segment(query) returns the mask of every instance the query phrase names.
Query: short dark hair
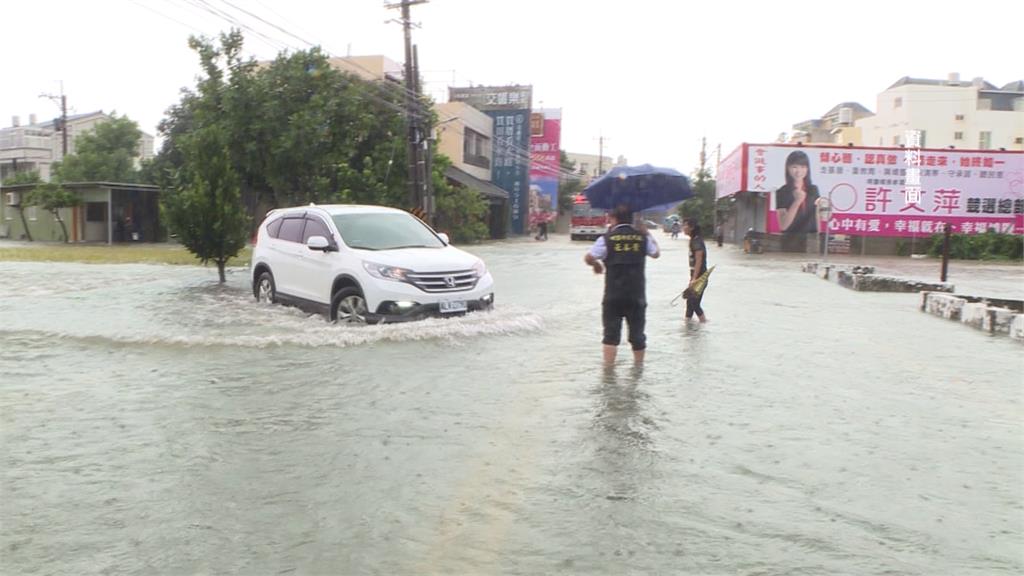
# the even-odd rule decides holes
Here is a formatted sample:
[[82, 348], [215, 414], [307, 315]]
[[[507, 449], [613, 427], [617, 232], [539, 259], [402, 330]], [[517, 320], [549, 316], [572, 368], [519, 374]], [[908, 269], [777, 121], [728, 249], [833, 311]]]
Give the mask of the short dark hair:
[[627, 205], [618, 205], [613, 209], [612, 214], [613, 218], [615, 218], [618, 223], [631, 223], [633, 218], [633, 212]]
[[684, 221], [690, 228], [691, 233], [690, 236], [702, 236], [701, 226], [696, 218], [688, 218]]

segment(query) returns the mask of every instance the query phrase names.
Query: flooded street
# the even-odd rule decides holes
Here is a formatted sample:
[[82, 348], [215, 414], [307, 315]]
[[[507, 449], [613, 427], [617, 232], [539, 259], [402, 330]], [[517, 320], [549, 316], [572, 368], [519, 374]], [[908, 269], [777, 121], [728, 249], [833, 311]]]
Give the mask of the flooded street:
[[[686, 243], [658, 232], [663, 258], [648, 262], [647, 366], [635, 369], [625, 343], [612, 371], [600, 365], [602, 279], [581, 263], [586, 243], [513, 241], [468, 248], [485, 259], [496, 281], [496, 310], [455, 319], [357, 328], [330, 325], [321, 317], [253, 301], [246, 269], [234, 269], [222, 288], [211, 268], [0, 262], [5, 287], [0, 303], [0, 572], [6, 574], [922, 574], [992, 575], [1024, 572], [1024, 355], [1020, 344], [919, 312], [920, 295], [855, 293], [800, 272], [798, 260], [743, 255], [733, 247], [710, 247], [709, 263], [716, 266], [704, 302], [710, 324], [685, 326], [671, 300], [686, 278]], [[1024, 285], [1024, 267], [1007, 265], [1005, 274], [983, 279], [982, 287]]]

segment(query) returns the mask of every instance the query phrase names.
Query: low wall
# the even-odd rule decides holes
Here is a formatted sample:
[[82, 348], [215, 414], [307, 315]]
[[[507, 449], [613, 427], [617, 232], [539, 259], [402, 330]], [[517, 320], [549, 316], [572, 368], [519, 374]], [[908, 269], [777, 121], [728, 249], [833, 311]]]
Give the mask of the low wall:
[[826, 280], [830, 280], [844, 287], [858, 291], [873, 292], [898, 292], [909, 293], [925, 291], [951, 293], [954, 289], [953, 285], [945, 283], [934, 283], [911, 279], [876, 274], [873, 266], [843, 266], [832, 264], [823, 264], [815, 262], [808, 262], [801, 267], [804, 272], [813, 273]]
[[1007, 335], [1016, 340], [1024, 342], [1024, 306], [1024, 301], [999, 299], [988, 299], [981, 297], [953, 295], [926, 291], [922, 293], [922, 311], [951, 320], [958, 321], [973, 328], [993, 334]]

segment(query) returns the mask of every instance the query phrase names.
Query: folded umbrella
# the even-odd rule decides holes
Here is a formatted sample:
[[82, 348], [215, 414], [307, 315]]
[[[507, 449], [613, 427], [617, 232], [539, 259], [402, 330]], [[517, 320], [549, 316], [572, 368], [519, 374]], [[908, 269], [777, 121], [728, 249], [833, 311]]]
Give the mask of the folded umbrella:
[[681, 298], [687, 298], [700, 296], [706, 288], [710, 274], [714, 270], [715, 266], [712, 266], [699, 276], [685, 289], [670, 302], [674, 307], [676, 302]]

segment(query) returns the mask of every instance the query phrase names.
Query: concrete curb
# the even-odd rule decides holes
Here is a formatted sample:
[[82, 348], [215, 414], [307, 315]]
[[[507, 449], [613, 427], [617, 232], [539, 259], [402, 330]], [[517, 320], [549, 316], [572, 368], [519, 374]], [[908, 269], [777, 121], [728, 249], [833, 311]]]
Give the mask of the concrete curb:
[[962, 323], [976, 329], [995, 335], [1005, 335], [1024, 344], [1024, 301], [1016, 300], [993, 299], [969, 296], [963, 296], [925, 291], [922, 295], [921, 310], [930, 314]]
[[833, 264], [823, 264], [816, 262], [809, 262], [802, 265], [802, 270], [838, 284], [843, 287], [858, 291], [871, 292], [891, 292], [912, 293], [924, 291], [950, 293], [954, 292], [954, 286], [947, 283], [934, 283], [898, 277], [875, 274], [874, 266], [841, 266]]

